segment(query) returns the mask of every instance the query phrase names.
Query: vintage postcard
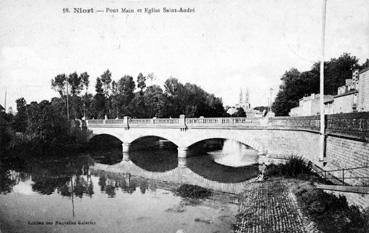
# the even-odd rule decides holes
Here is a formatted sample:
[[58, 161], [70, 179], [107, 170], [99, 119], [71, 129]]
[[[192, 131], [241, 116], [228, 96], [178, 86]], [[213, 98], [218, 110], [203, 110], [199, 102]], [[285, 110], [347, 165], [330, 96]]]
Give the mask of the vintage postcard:
[[369, 0], [207, 0], [203, 1], [185, 0], [0, 0], [0, 233], [92, 233], [156, 233], [277, 232], [369, 232]]

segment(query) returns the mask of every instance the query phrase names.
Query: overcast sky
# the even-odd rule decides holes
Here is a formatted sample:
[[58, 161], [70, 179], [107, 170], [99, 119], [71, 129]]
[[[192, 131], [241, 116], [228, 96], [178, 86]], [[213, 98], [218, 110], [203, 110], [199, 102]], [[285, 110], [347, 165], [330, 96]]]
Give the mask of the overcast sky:
[[[197, 84], [207, 91], [221, 97], [226, 105], [232, 105], [237, 103], [240, 88], [248, 88], [252, 106], [266, 105], [268, 89], [273, 88], [276, 95], [282, 74], [291, 67], [295, 67], [302, 71], [309, 69], [314, 62], [319, 60], [322, 0], [243, 0], [221, 1], [134, 1], [122, 1], [114, 0], [100, 1], [0, 0], [0, 103], [4, 105], [4, 97], [6, 88], [8, 93], [8, 104], [14, 105], [15, 99], [24, 96], [28, 102], [49, 99], [58, 94], [50, 88], [50, 80], [59, 73], [88, 72], [92, 81], [90, 89], [94, 89], [95, 80], [108, 68], [112, 73], [113, 79], [117, 80], [125, 74], [131, 74], [135, 79], [140, 71], [144, 74], [154, 73], [156, 78], [155, 83], [162, 84], [170, 76], [178, 78], [182, 83], [189, 82]], [[338, 57], [344, 52], [348, 52], [358, 57], [362, 63], [369, 55], [369, 0], [328, 0], [327, 9], [326, 40], [326, 58]], [[99, 11], [108, 8], [175, 8], [182, 7], [196, 8], [194, 13], [115, 14], [109, 13], [77, 14], [63, 14], [62, 9], [75, 7], [92, 8]]]

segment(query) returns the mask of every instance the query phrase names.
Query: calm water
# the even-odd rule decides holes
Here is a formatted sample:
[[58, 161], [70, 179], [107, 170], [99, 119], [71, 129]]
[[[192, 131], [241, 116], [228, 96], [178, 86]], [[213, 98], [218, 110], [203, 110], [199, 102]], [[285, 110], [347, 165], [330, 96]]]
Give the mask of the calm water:
[[[249, 180], [258, 174], [258, 166], [252, 165], [255, 161], [255, 156], [250, 156], [249, 148], [240, 147], [236, 144], [225, 142], [221, 144], [223, 151], [215, 146], [206, 147], [207, 152], [193, 150], [190, 157], [184, 161], [178, 161], [176, 152], [171, 146], [161, 143], [147, 150], [138, 149], [129, 153], [130, 161], [122, 160], [122, 155], [119, 150], [106, 153], [96, 152], [76, 158], [70, 158], [48, 161], [3, 159], [1, 163], [0, 178], [0, 219], [2, 232], [191, 232], [231, 232], [238, 208], [238, 199], [236, 194], [240, 193]], [[212, 195], [204, 199], [195, 199], [183, 198], [177, 194], [176, 189], [183, 183], [193, 184], [212, 189]], [[250, 164], [246, 166], [235, 167], [238, 160], [240, 165]], [[234, 149], [232, 154], [232, 144]]]

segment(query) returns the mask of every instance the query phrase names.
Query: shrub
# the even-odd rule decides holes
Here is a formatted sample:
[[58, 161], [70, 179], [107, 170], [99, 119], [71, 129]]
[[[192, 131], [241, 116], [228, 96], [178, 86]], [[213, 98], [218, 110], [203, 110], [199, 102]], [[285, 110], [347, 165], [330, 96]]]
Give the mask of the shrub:
[[202, 187], [194, 185], [186, 184], [182, 185], [177, 189], [177, 194], [182, 197], [195, 198], [205, 198], [211, 196], [211, 191]]
[[268, 165], [265, 171], [265, 176], [269, 177], [272, 176], [278, 176], [295, 177], [304, 176], [313, 174], [312, 172], [312, 168], [310, 163], [306, 163], [305, 160], [300, 157], [296, 156], [291, 156], [285, 164], [273, 165], [275, 164]]
[[296, 193], [297, 199], [302, 206], [303, 211], [307, 213], [316, 223], [319, 230], [328, 233], [330, 232], [337, 233], [355, 232], [360, 233], [368, 232], [369, 228], [368, 219], [369, 215], [361, 212], [357, 206], [349, 206], [345, 197], [340, 195], [338, 197], [333, 194], [330, 194], [318, 189], [309, 189], [307, 190], [301, 190]]

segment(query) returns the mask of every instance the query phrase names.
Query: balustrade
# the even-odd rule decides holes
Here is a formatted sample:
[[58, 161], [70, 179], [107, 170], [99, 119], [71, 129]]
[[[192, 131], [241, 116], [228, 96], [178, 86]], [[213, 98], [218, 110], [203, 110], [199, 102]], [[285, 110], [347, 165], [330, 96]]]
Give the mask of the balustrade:
[[[240, 117], [218, 117], [206, 118], [202, 117], [198, 118], [186, 118], [182, 114], [180, 118], [162, 118], [140, 119], [126, 117], [125, 119], [96, 119], [88, 120], [87, 123], [90, 127], [102, 127], [98, 125], [111, 125], [107, 127], [114, 127], [117, 125], [124, 125], [125, 128], [134, 127], [166, 127], [170, 128], [177, 127], [184, 130], [188, 128], [225, 128], [230, 127], [235, 128], [266, 129], [287, 129], [306, 130], [319, 132], [320, 126], [320, 119], [318, 115], [313, 116], [293, 117], [252, 118]], [[326, 115], [326, 130], [327, 134], [334, 134], [345, 135], [351, 137], [359, 137], [365, 140], [369, 140], [369, 112], [365, 112], [363, 113], [354, 113], [330, 115]]]

